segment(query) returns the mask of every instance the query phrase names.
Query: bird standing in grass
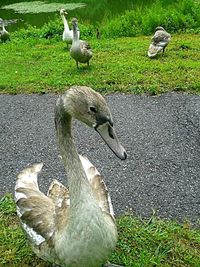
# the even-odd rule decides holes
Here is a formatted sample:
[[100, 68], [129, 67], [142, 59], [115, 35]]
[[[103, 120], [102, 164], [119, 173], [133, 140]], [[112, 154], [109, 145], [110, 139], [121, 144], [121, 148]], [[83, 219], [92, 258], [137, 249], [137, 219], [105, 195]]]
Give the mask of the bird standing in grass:
[[154, 36], [152, 38], [150, 46], [149, 45], [148, 55], [150, 58], [154, 58], [155, 56], [161, 52], [162, 52], [162, 55], [164, 55], [164, 52], [166, 47], [170, 41], [171, 37], [171, 36], [163, 27], [159, 26], [158, 28], [157, 26]]
[[[68, 46], [68, 45], [72, 43], [73, 37], [73, 30], [70, 30], [67, 20], [65, 16], [66, 15], [68, 14], [66, 10], [65, 9], [61, 9], [60, 12], [61, 17], [63, 21], [64, 26], [63, 37], [62, 35], [62, 40], [67, 43], [67, 48]], [[80, 36], [80, 32], [78, 29], [78, 36]]]
[[5, 25], [4, 20], [0, 18], [0, 26], [2, 29], [0, 32], [0, 40], [3, 42], [5, 42], [10, 39], [10, 35], [6, 29], [5, 30]]
[[87, 64], [89, 68], [89, 60], [91, 59], [92, 55], [92, 51], [90, 45], [85, 41], [79, 39], [78, 30], [78, 22], [76, 18], [74, 18], [72, 19], [73, 31], [73, 38], [72, 45], [70, 49], [70, 55], [76, 62], [77, 68], [79, 68], [78, 63], [87, 63]]

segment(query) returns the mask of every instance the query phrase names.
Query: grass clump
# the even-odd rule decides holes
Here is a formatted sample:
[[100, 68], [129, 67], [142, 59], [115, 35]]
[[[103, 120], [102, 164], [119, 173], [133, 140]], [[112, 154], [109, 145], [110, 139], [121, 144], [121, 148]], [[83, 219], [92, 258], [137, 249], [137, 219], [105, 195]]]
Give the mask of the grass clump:
[[[57, 40], [60, 40], [63, 32], [63, 23], [59, 16], [55, 15], [53, 20], [50, 21], [45, 24], [40, 28], [34, 27], [36, 26], [27, 25], [26, 28], [23, 28], [13, 33], [12, 36], [16, 39], [20, 40], [23, 39], [32, 38], [36, 38], [40, 39], [43, 38], [48, 39], [53, 38]], [[95, 28], [91, 25], [82, 23], [78, 23], [81, 30], [81, 38], [89, 38], [94, 37], [96, 33], [96, 28]], [[71, 24], [71, 21], [69, 21], [69, 24]]]
[[125, 216], [118, 219], [118, 229], [119, 235], [118, 244], [115, 252], [113, 255], [113, 259], [117, 258], [119, 263], [126, 266], [135, 267], [145, 266], [152, 267], [156, 266], [169, 267], [177, 267], [190, 266], [197, 267], [200, 263], [200, 231], [196, 229], [192, 229], [189, 223], [179, 224], [177, 222], [158, 219], [154, 216], [148, 220], [141, 220], [131, 215]]
[[[157, 26], [161, 25], [168, 31], [171, 33], [189, 32], [196, 33], [200, 33], [200, 2], [193, 0], [180, 0], [174, 1], [156, 0], [149, 3], [135, 3], [135, 4], [132, 10], [126, 11], [121, 15], [114, 18], [107, 17], [105, 12], [105, 18], [100, 22], [95, 25], [88, 24], [88, 21], [79, 21], [79, 26], [81, 30], [81, 38], [83, 39], [96, 36], [96, 28], [99, 28], [102, 38], [134, 37], [140, 35], [148, 35], [152, 34]], [[63, 24], [58, 13], [53, 20], [47, 23], [42, 28], [36, 28], [29, 25], [26, 29], [22, 29], [16, 32], [14, 35], [19, 38], [35, 37], [36, 38], [47, 38], [56, 37], [62, 35], [63, 29]], [[21, 4], [21, 8], [25, 8], [23, 3], [18, 3], [13, 5], [15, 6]], [[47, 5], [52, 5], [56, 4], [54, 8], [60, 4], [53, 3]], [[71, 25], [71, 18], [67, 18], [70, 25]], [[33, 3], [26, 3], [29, 5], [36, 5]], [[40, 10], [42, 8], [38, 6]]]
[[143, 6], [139, 6], [134, 9], [130, 11], [126, 11], [125, 14], [121, 15], [107, 23], [102, 28], [102, 35], [106, 37], [106, 38], [110, 37], [114, 38], [119, 37], [128, 37], [140, 35], [148, 35], [153, 33], [158, 25], [162, 26], [168, 31], [172, 33], [192, 31], [198, 33], [200, 30], [200, 2], [192, 0], [175, 1], [172, 3], [167, 3], [167, 1], [161, 0], [157, 0], [151, 4]]
[[[121, 264], [127, 267], [143, 267], [145, 266], [152, 267], [156, 266], [161, 267], [196, 267], [200, 266], [200, 229], [191, 228], [190, 223], [179, 224], [176, 222], [163, 220], [159, 219], [154, 216], [147, 220], [143, 220], [131, 215], [125, 215], [117, 219], [118, 231], [119, 234], [117, 246], [115, 251], [111, 256], [110, 261], [116, 264]], [[5, 195], [0, 201], [0, 266], [27, 266], [47, 267], [51, 265], [37, 258], [26, 241], [26, 238], [20, 227], [18, 219], [16, 215], [15, 205], [11, 195]]]

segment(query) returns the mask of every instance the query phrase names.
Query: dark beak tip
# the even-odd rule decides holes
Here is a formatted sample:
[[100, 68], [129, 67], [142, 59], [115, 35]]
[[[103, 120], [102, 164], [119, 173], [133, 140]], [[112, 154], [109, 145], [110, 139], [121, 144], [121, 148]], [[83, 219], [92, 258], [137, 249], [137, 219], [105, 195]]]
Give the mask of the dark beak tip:
[[121, 160], [126, 160], [127, 158], [127, 153], [125, 151], [124, 154], [121, 158]]
[[128, 159], [127, 158], [127, 154], [128, 153], [124, 152], [124, 160]]

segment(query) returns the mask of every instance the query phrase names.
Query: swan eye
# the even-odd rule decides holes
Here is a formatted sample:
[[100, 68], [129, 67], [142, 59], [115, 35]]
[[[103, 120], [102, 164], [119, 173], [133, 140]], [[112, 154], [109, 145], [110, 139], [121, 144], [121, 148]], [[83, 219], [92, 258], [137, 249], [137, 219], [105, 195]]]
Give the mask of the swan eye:
[[92, 113], [97, 113], [97, 109], [95, 107], [91, 106], [90, 109], [90, 111], [94, 112]]

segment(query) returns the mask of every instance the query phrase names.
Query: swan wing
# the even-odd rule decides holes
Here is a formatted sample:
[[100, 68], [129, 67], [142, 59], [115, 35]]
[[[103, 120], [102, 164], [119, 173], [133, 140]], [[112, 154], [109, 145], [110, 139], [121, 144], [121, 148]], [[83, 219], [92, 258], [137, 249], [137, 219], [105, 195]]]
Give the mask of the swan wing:
[[55, 206], [56, 214], [55, 223], [57, 227], [56, 230], [60, 230], [65, 228], [68, 222], [68, 214], [70, 203], [70, 197], [68, 188], [55, 179], [56, 180], [53, 180], [50, 186], [48, 191], [47, 196], [52, 199]]
[[165, 46], [169, 43], [171, 35], [170, 37], [170, 34], [164, 31], [159, 31], [161, 30], [157, 31], [156, 32], [154, 36], [153, 35], [152, 41], [159, 46], [165, 47], [163, 46]]
[[66, 187], [61, 183], [55, 179], [54, 179], [51, 184], [48, 191], [47, 196], [52, 199], [57, 209], [58, 208], [67, 208], [69, 206], [70, 202], [69, 191], [67, 187]]
[[15, 189], [15, 197], [17, 208], [17, 212], [20, 219], [23, 227], [31, 242], [37, 245], [41, 244], [46, 238], [47, 240], [54, 234], [56, 212], [54, 203], [52, 199], [44, 195], [39, 189], [37, 181], [37, 177], [42, 168], [43, 164], [35, 164], [25, 169], [18, 175], [16, 184]]
[[86, 174], [91, 186], [93, 190], [93, 192], [98, 203], [103, 212], [109, 213], [112, 217], [113, 218], [114, 218], [114, 214], [113, 207], [112, 205], [110, 196], [107, 188], [105, 182], [104, 182], [102, 177], [98, 171], [95, 167], [87, 158], [80, 155], [79, 156]]
[[73, 31], [71, 30], [66, 31], [68, 30], [64, 30], [63, 33], [63, 41], [67, 41], [72, 42], [73, 38]]
[[83, 54], [84, 53], [91, 53], [92, 55], [92, 50], [90, 44], [88, 42], [80, 40], [80, 48]]
[[151, 44], [150, 45], [148, 51], [148, 55], [150, 58], [154, 57], [159, 53], [162, 51], [163, 47], [162, 46], [154, 45], [153, 43]]

